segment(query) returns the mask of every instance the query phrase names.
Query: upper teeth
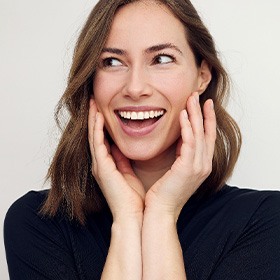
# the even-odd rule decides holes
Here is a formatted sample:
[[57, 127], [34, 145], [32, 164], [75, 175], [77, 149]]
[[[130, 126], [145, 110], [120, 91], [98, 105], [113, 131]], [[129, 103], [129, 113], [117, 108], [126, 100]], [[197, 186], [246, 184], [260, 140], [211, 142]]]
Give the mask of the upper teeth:
[[140, 120], [152, 118], [161, 116], [164, 114], [164, 110], [155, 111], [151, 110], [152, 111], [142, 111], [138, 112], [130, 111], [119, 111], [119, 114], [122, 118], [134, 120]]

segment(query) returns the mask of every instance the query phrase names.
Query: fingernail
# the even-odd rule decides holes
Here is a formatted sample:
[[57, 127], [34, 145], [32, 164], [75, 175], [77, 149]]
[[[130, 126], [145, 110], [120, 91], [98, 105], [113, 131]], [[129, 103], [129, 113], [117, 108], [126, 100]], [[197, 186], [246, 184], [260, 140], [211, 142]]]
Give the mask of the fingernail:
[[184, 108], [183, 113], [184, 118], [188, 119], [188, 114], [186, 110]]
[[211, 107], [213, 111], [214, 109], [214, 103], [212, 99], [211, 100]]
[[193, 104], [196, 105], [199, 103], [199, 97], [198, 93], [195, 93], [192, 95], [193, 99]]

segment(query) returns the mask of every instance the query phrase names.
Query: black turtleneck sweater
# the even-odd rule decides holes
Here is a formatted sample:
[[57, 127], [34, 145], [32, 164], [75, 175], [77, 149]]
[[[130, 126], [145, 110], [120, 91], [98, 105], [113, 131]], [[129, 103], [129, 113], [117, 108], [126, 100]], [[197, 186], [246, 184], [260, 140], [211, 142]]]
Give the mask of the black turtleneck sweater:
[[[178, 234], [183, 253], [187, 276], [188, 280], [273, 280], [280, 279], [280, 192], [274, 191], [257, 191], [227, 186], [208, 199], [200, 200], [191, 197], [182, 210], [177, 223]], [[110, 244], [112, 217], [108, 210], [91, 215], [84, 226], [71, 222], [60, 216], [50, 219], [39, 215], [38, 211], [45, 200], [48, 190], [36, 192], [31, 191], [14, 203], [7, 213], [4, 225], [4, 236], [8, 266], [11, 280], [71, 280], [94, 280], [100, 279]]]

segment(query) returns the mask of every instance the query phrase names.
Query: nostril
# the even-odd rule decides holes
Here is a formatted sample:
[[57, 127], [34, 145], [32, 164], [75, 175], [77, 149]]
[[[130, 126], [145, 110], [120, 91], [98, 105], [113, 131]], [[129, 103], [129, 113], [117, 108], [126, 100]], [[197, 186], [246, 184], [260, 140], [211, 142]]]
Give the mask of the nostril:
[[133, 98], [138, 98], [142, 96], [149, 96], [151, 95], [153, 91], [150, 85], [149, 85], [144, 77], [135, 74], [127, 81], [126, 88], [125, 87], [126, 94], [127, 96], [131, 96]]

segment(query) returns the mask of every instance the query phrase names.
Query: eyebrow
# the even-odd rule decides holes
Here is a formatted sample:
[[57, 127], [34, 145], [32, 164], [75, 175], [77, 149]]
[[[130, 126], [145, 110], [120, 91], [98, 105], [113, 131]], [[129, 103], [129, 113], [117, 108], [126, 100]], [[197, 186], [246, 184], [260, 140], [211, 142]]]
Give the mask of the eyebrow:
[[[163, 43], [165, 44], [161, 44], [155, 45], [150, 47], [145, 50], [145, 53], [152, 53], [160, 51], [166, 49], [173, 49], [177, 51], [178, 53], [182, 55], [183, 54], [181, 50], [175, 45], [170, 43]], [[118, 55], [126, 55], [127, 53], [126, 51], [122, 49], [106, 47], [102, 49], [102, 53], [106, 52]]]
[[102, 53], [106, 52], [119, 55], [125, 55], [126, 53], [126, 51], [121, 49], [115, 48], [103, 48], [102, 51]]
[[160, 44], [153, 46], [152, 46], [145, 50], [146, 53], [151, 53], [159, 51], [166, 49], [173, 49], [175, 50], [182, 55], [183, 54], [181, 50], [175, 45], [170, 43], [166, 43], [164, 44]]

